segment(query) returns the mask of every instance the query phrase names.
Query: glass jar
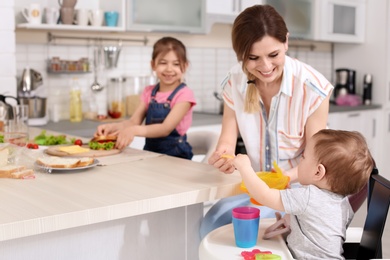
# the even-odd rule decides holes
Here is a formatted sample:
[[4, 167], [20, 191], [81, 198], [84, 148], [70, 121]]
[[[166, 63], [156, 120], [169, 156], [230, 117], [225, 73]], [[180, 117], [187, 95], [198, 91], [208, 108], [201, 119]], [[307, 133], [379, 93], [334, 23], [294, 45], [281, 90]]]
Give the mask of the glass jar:
[[123, 94], [123, 83], [126, 81], [125, 78], [119, 77], [115, 78], [111, 78], [109, 81], [107, 93], [108, 93], [107, 97], [108, 105], [108, 114], [111, 118], [115, 118], [114, 119], [123, 117], [126, 115], [125, 108], [125, 104]]
[[70, 121], [73, 122], [80, 122], [82, 119], [82, 106], [81, 93], [81, 89], [77, 78], [73, 78], [71, 85], [70, 98]]

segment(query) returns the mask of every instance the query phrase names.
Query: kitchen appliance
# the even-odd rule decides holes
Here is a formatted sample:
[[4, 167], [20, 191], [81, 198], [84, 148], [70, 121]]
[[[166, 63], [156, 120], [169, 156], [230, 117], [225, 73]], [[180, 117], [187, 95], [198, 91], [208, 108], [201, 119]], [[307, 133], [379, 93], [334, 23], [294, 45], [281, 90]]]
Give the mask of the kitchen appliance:
[[18, 86], [18, 99], [20, 102], [20, 104], [29, 105], [29, 114], [28, 125], [34, 126], [38, 126], [47, 124], [48, 120], [47, 100], [46, 96], [39, 93], [43, 93], [42, 89], [43, 87], [43, 79], [41, 73], [30, 68], [28, 66], [23, 70], [21, 79]]
[[356, 73], [355, 70], [350, 69], [346, 68], [339, 68], [341, 69], [336, 69], [336, 82], [334, 90], [334, 98], [336, 99], [338, 96], [348, 94], [355, 94], [356, 92], [355, 78]]
[[370, 74], [366, 74], [364, 75], [363, 84], [363, 102], [365, 105], [369, 105], [371, 104], [372, 94], [372, 75]]
[[[18, 99], [12, 96], [10, 96], [0, 95], [0, 100], [3, 104], [3, 105], [7, 111], [7, 115], [8, 119], [14, 119], [13, 107], [12, 103], [14, 103], [14, 105], [19, 105], [20, 103]], [[11, 100], [11, 104], [10, 102]]]

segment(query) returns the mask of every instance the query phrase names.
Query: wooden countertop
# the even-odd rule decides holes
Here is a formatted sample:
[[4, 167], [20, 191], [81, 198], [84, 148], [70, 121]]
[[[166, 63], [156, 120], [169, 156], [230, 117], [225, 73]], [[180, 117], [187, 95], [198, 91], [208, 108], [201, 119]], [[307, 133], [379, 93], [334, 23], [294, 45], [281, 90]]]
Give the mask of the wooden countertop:
[[[54, 173], [36, 172], [36, 179], [28, 180], [0, 179], [0, 193], [2, 197], [0, 201], [0, 241], [8, 240], [107, 221], [134, 216], [217, 199], [241, 193], [239, 186], [241, 179], [238, 173], [227, 175], [221, 173], [209, 165], [159, 154], [128, 148], [124, 153], [110, 157], [98, 158], [106, 166], [98, 166], [85, 170]], [[30, 127], [30, 132], [39, 133], [41, 129]]]

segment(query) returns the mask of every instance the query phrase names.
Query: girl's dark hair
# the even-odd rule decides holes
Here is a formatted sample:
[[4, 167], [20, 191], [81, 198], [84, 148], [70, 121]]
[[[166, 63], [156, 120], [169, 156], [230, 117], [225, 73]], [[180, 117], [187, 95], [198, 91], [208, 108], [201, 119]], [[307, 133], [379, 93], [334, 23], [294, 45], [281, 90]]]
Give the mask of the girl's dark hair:
[[238, 60], [244, 63], [247, 61], [252, 45], [256, 42], [261, 40], [266, 35], [273, 37], [283, 43], [287, 42], [287, 37], [288, 29], [283, 19], [277, 11], [271, 5], [256, 5], [247, 8], [237, 16], [234, 22], [232, 30], [232, 44]]
[[155, 42], [155, 43], [153, 47], [152, 58], [154, 62], [157, 57], [157, 56], [166, 54], [170, 51], [174, 51], [178, 58], [180, 62], [181, 71], [184, 72], [186, 65], [188, 62], [185, 45], [180, 41], [175, 38], [171, 37], [164, 37]]

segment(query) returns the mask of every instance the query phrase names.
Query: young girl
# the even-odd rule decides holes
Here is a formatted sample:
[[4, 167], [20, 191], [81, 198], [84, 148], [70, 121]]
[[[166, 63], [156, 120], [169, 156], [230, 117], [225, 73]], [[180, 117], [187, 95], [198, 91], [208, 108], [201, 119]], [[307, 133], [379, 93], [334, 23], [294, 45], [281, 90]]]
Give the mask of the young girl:
[[[129, 120], [118, 123], [105, 124], [98, 126], [95, 136], [108, 135], [117, 135], [116, 148], [122, 149], [129, 145], [133, 140], [135, 136], [146, 137], [145, 150], [161, 153], [182, 158], [191, 159], [193, 155], [191, 146], [187, 141], [186, 133], [192, 122], [192, 116], [193, 106], [196, 104], [193, 92], [183, 82], [183, 76], [188, 66], [188, 61], [186, 55], [186, 49], [182, 42], [172, 37], [163, 37], [154, 44], [151, 64], [152, 70], [156, 73], [159, 83], [155, 85], [147, 86], [144, 90], [141, 97], [141, 102], [132, 116]], [[145, 125], [142, 124], [145, 119]]]

